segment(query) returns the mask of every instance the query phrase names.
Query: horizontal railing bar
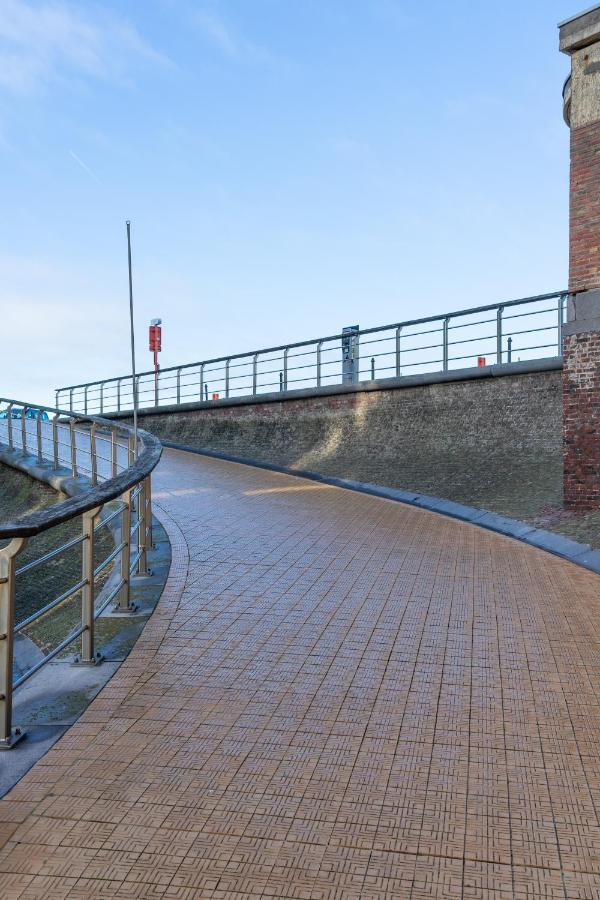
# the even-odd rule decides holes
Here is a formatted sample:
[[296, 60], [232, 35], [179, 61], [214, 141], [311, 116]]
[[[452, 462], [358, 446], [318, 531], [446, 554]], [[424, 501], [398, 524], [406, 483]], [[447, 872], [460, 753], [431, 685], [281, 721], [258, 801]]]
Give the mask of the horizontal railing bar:
[[35, 560], [28, 563], [22, 566], [15, 571], [15, 576], [18, 576], [26, 572], [72, 548], [84, 542], [87, 538], [85, 535], [81, 535], [67, 542], [60, 547], [53, 550]]
[[[538, 310], [528, 311], [520, 313], [510, 313], [503, 317], [504, 320], [519, 318], [522, 318], [528, 316], [547, 314], [551, 314], [556, 315], [558, 309], [554, 308], [547, 308], [542, 310]], [[567, 295], [557, 295], [558, 298], [560, 296], [563, 297]]]
[[97, 619], [110, 603], [117, 595], [126, 583], [125, 579], [120, 579], [118, 583], [116, 584], [107, 597], [102, 603], [94, 612], [94, 619]]
[[94, 534], [100, 530], [107, 525], [116, 518], [122, 514], [123, 508], [117, 509], [101, 520], [94, 528]]
[[132, 536], [138, 532], [140, 527], [143, 523], [144, 522], [144, 518], [142, 515], [140, 518], [136, 519], [135, 523], [131, 526], [130, 532], [131, 536]]
[[539, 328], [531, 329], [527, 329], [519, 331], [511, 331], [507, 336], [513, 337], [528, 334], [538, 333], [546, 331], [551, 331], [555, 329], [551, 326], [545, 326]]
[[81, 625], [69, 636], [65, 639], [55, 648], [40, 661], [13, 682], [13, 690], [15, 690], [55, 657], [63, 650], [72, 643], [87, 630], [87, 625]]
[[130, 574], [133, 574], [137, 566], [137, 564], [142, 555], [143, 551], [142, 549], [138, 549], [131, 558], [130, 565]]
[[[519, 352], [521, 353], [528, 352], [531, 350], [542, 349], [546, 349], [554, 346], [554, 343], [550, 344], [542, 345], [536, 345], [528, 347], [522, 347], [516, 348], [513, 346], [511, 351], [512, 353]], [[448, 361], [461, 361], [467, 359], [471, 359], [473, 355], [466, 355], [462, 356], [458, 356], [450, 357]], [[505, 348], [502, 353], [506, 354], [508, 352]]]
[[80, 590], [87, 583], [87, 579], [83, 579], [74, 586], [70, 588], [54, 600], [50, 602], [14, 627], [15, 634], [26, 627], [44, 616], [53, 609], [61, 604]]
[[125, 541], [120, 542], [111, 552], [94, 570], [94, 578], [103, 571], [119, 554], [123, 550], [126, 545]]

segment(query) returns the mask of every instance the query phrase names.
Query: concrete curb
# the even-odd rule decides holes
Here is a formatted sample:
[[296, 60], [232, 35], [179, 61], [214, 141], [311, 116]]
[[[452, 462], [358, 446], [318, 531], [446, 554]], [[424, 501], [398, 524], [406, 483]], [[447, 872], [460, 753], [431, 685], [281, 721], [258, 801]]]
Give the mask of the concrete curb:
[[527, 523], [457, 502], [415, 492], [329, 476], [306, 470], [299, 470], [246, 458], [162, 440], [163, 447], [184, 451], [298, 477], [403, 503], [448, 516], [504, 535], [567, 560], [600, 575], [600, 550], [595, 550], [588, 544], [582, 544], [556, 533], [541, 529]]
[[0, 462], [23, 472], [36, 480], [47, 484], [59, 493], [72, 497], [90, 490], [91, 484], [90, 479], [84, 476], [73, 477], [71, 471], [65, 468], [55, 469], [50, 463], [44, 462], [40, 463], [37, 457], [31, 454], [25, 454], [20, 450], [12, 450], [0, 445]]

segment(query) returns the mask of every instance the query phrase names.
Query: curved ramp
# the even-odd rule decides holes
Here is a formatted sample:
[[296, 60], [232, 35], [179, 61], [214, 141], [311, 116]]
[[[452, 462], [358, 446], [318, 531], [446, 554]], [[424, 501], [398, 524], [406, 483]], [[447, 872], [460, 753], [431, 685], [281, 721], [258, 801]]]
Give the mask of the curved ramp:
[[600, 896], [600, 630], [599, 577], [511, 539], [398, 503], [232, 463], [169, 450], [156, 472], [155, 503], [173, 542], [173, 566], [165, 594], [130, 657], [74, 726], [0, 804], [5, 845], [0, 854], [1, 897], [342, 898], [591, 898]]

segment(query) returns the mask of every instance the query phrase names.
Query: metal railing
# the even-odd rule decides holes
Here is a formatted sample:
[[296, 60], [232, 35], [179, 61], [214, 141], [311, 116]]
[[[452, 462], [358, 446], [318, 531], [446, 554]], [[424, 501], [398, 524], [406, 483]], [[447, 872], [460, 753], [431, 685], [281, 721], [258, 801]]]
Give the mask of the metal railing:
[[[562, 330], [567, 292], [562, 291], [373, 328], [352, 330], [326, 337], [162, 369], [156, 379], [154, 371], [141, 372], [135, 379], [139, 405], [143, 408], [178, 405], [193, 402], [205, 402], [301, 389], [310, 389], [457, 369], [489, 363], [499, 365], [520, 359], [525, 360], [562, 355]], [[61, 388], [56, 391], [56, 403], [85, 414], [127, 411], [133, 408], [133, 385], [131, 376], [125, 376]]]
[[[14, 691], [79, 638], [81, 642], [80, 665], [96, 664], [99, 659], [95, 639], [95, 621], [112, 602], [116, 611], [131, 612], [130, 585], [133, 576], [147, 574], [147, 554], [152, 542], [151, 474], [161, 455], [161, 443], [147, 432], [138, 431], [136, 444], [132, 428], [94, 417], [75, 417], [66, 411], [0, 398], [0, 457], [0, 461], [22, 469], [26, 460], [65, 478], [77, 479], [78, 491], [68, 499], [0, 526], [0, 561], [0, 749], [10, 749], [23, 734], [12, 726], [12, 700]], [[15, 636], [80, 599], [80, 619], [43, 658], [17, 676], [14, 669]], [[81, 552], [80, 577], [70, 586], [61, 585], [58, 596], [45, 597], [41, 606], [19, 621], [14, 621], [21, 580], [33, 571], [40, 580], [43, 568], [79, 547]], [[19, 557], [32, 538], [44, 535], [47, 550], [19, 567]], [[77, 534], [65, 540], [50, 530], [80, 522]], [[110, 552], [98, 563], [97, 548], [107, 543], [104, 529], [110, 529]]]

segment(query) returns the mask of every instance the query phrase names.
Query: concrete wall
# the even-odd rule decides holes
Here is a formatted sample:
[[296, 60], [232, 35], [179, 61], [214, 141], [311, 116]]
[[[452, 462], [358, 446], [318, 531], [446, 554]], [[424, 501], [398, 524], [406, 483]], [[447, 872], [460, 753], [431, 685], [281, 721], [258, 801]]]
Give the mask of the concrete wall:
[[408, 384], [408, 378], [384, 389], [357, 389], [262, 402], [239, 402], [197, 405], [184, 410], [161, 411], [140, 416], [140, 425], [167, 441], [306, 470], [395, 487], [407, 488], [485, 507], [504, 514], [524, 517], [538, 512], [546, 504], [561, 503], [562, 460], [561, 379], [560, 363], [553, 361], [540, 371], [525, 371], [522, 363], [503, 368], [512, 373], [497, 377], [500, 370], [469, 370], [461, 380]]

